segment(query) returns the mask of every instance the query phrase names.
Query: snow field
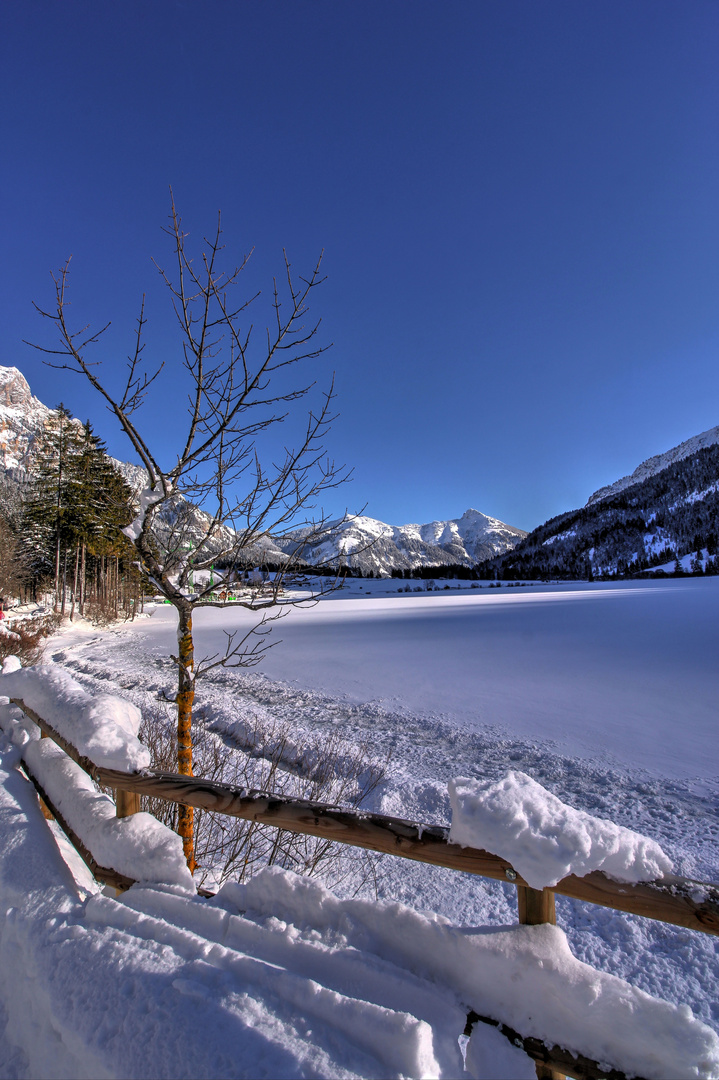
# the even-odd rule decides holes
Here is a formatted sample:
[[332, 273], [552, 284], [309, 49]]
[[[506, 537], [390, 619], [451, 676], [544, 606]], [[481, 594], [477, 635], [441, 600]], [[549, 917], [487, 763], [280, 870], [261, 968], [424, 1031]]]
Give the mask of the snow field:
[[[301, 1077], [398, 1076], [380, 1058], [364, 1053], [329, 1023], [309, 1023], [305, 1013], [255, 974], [264, 967], [271, 979], [274, 966], [248, 961], [245, 971], [234, 976], [214, 960], [223, 949], [187, 931], [177, 930], [174, 943], [154, 939], [149, 931], [158, 921], [129, 911], [121, 902], [98, 897], [94, 914], [78, 890], [39, 812], [32, 787], [12, 768], [18, 751], [0, 750], [0, 901], [3, 917], [0, 927], [0, 991], [6, 1024], [0, 1035], [0, 1050], [6, 1076], [30, 1077]], [[171, 936], [171, 925], [162, 922], [160, 938]]]
[[[714, 739], [719, 688], [719, 627], [715, 615], [719, 598], [719, 578], [696, 580], [630, 582], [468, 590], [415, 594], [385, 594], [392, 582], [361, 581], [367, 597], [344, 599], [342, 592], [306, 609], [294, 609], [272, 631], [271, 640], [282, 640], [264, 658], [261, 671], [271, 679], [359, 704], [378, 703], [387, 711], [407, 711], [411, 717], [439, 717], [477, 734], [491, 725], [519, 738], [555, 744], [560, 752], [572, 757], [610, 759], [626, 768], [642, 767], [667, 778], [716, 780], [716, 758], [706, 752]], [[193, 618], [198, 656], [225, 651], [225, 630], [245, 633], [253, 623], [252, 613], [227, 609], [199, 609]], [[141, 620], [128, 632], [146, 635], [146, 650], [153, 657], [175, 651], [176, 622], [172, 608], [161, 605], [150, 620]]]
[[[334, 622], [323, 653], [309, 617], [302, 629], [310, 643], [294, 637], [272, 651], [275, 678], [256, 672], [215, 672], [197, 685], [197, 723], [206, 718], [212, 729], [290, 724], [295, 745], [340, 733], [353, 746], [369, 741], [378, 760], [392, 754], [386, 779], [367, 805], [378, 812], [449, 825], [450, 809], [447, 784], [458, 775], [499, 780], [510, 767], [524, 771], [573, 806], [647, 835], [661, 844], [679, 874], [711, 882], [719, 879], [719, 804], [711, 740], [704, 742], [704, 770], [690, 777], [647, 770], [640, 759], [625, 763], [607, 731], [599, 755], [569, 753], [564, 739], [524, 735], [523, 711], [517, 733], [497, 724], [468, 726], [458, 707], [465, 694], [481, 695], [494, 676], [486, 665], [462, 667], [460, 684], [446, 677], [433, 655], [445, 649], [446, 622], [439, 607], [425, 620], [422, 608], [445, 596], [409, 597], [419, 602], [412, 639], [421, 645], [412, 669], [421, 677], [424, 661], [447, 690], [447, 708], [437, 712], [430, 703], [373, 697], [374, 638], [383, 625], [382, 607], [359, 619], [346, 614]], [[575, 692], [575, 709], [582, 706], [579, 636], [586, 623], [585, 650], [591, 658], [600, 643], [607, 701], [619, 712], [623, 695], [612, 674], [625, 666], [625, 644], [633, 637], [639, 661], [658, 640], [669, 649], [677, 680], [687, 682], [680, 729], [671, 733], [676, 758], [682, 754], [681, 731], [692, 725], [691, 674], [714, 669], [705, 656], [716, 641], [714, 593], [682, 589], [645, 599], [640, 589], [627, 596], [566, 601], [562, 598], [540, 602], [542, 612], [572, 612], [566, 632], [557, 636], [557, 618], [544, 623], [534, 639], [550, 680]], [[556, 912], [576, 957], [670, 1002], [689, 1004], [697, 1016], [719, 1029], [719, 1004], [714, 989], [719, 978], [719, 948], [712, 937], [558, 897]], [[67, 668], [88, 691], [115, 691], [152, 715], [159, 697], [173, 691], [176, 676], [164, 650], [163, 635], [175, 632], [166, 608], [126, 629], [64, 633], [53, 640], [46, 657]], [[517, 920], [516, 891], [512, 886], [402, 860], [385, 858], [376, 867], [379, 896], [443, 914], [458, 925], [509, 924]], [[491, 654], [511, 677], [504, 693], [512, 697], [520, 688], [511, 645], [523, 628], [515, 613], [527, 609], [524, 590], [492, 590], [494, 610], [500, 616], [506, 599], [516, 635], [501, 628]], [[617, 635], [614, 619], [600, 636], [595, 622], [607, 604], [626, 611], [627, 627]], [[669, 622], [659, 627], [651, 619], [646, 640], [639, 635], [646, 623], [646, 606]], [[656, 692], [646, 680], [650, 693], [639, 717], [650, 724]], [[530, 685], [521, 699], [531, 718], [536, 705]], [[338, 664], [356, 642], [355, 662], [348, 670]], [[305, 688], [315, 681], [341, 687], [336, 693]], [[343, 896], [362, 886], [360, 876], [344, 881]], [[570, 632], [575, 641], [569, 660], [560, 651]], [[307, 670], [298, 671], [295, 645], [307, 660]], [[374, 597], [354, 606], [369, 613], [377, 601]], [[403, 669], [398, 670], [399, 685], [411, 685]], [[283, 666], [292, 679], [279, 680]], [[203, 637], [200, 649], [213, 642]], [[607, 639], [615, 644], [614, 660]], [[640, 662], [637, 679], [645, 678]]]
[[[497, 780], [506, 775], [508, 764], [527, 772], [576, 807], [610, 818], [658, 839], [681, 873], [709, 880], [716, 877], [716, 855], [712, 845], [717, 835], [715, 787], [710, 778], [710, 760], [700, 776], [685, 776], [687, 769], [674, 770], [669, 776], [645, 770], [642, 763], [627, 761], [626, 746], [611, 760], [595, 761], [585, 752], [583, 756], [566, 753], [567, 739], [525, 738], [522, 730], [513, 733], [497, 725], [468, 725], [458, 705], [465, 694], [481, 692], [486, 669], [468, 667], [463, 673], [464, 685], [448, 695], [448, 708], [440, 715], [424, 702], [419, 710], [409, 694], [386, 701], [371, 698], [377, 675], [367, 661], [374, 658], [372, 640], [379, 630], [383, 645], [393, 641], [385, 632], [388, 626], [401, 626], [408, 613], [387, 615], [381, 605], [397, 604], [397, 599], [355, 601], [366, 612], [357, 618], [350, 609], [333, 616], [327, 609], [338, 601], [329, 601], [313, 614], [321, 615], [317, 635], [312, 639], [312, 612], [301, 627], [305, 640], [305, 654], [311, 662], [298, 678], [295, 657], [290, 653], [285, 661], [292, 683], [261, 675], [223, 672], [198, 685], [198, 717], [205, 715], [215, 729], [236, 725], [237, 736], [252, 730], [252, 723], [291, 720], [295, 727], [294, 752], [302, 748], [303, 732], [315, 734], [340, 728], [350, 742], [372, 734], [380, 756], [390, 747], [395, 751], [388, 778], [376, 795], [371, 808], [421, 820], [448, 822], [450, 810], [447, 782], [460, 774]], [[716, 939], [558, 898], [558, 921], [566, 930], [565, 955], [556, 941], [551, 944], [561, 963], [580, 964], [581, 959], [602, 970], [593, 972], [592, 978], [607, 978], [614, 974], [629, 978], [634, 985], [626, 988], [623, 1009], [632, 1013], [638, 1009], [635, 996], [642, 989], [674, 1003], [667, 1014], [640, 1011], [652, 1033], [655, 1027], [676, 1033], [686, 1021], [696, 1036], [699, 1031], [682, 1005], [686, 1001], [701, 1018], [716, 1021], [716, 998], [712, 991], [719, 969]], [[316, 1075], [352, 1075], [347, 1054], [358, 1064], [367, 1051], [342, 1034], [339, 1015], [352, 1016], [353, 999], [391, 1010], [396, 1016], [384, 1017], [385, 1031], [389, 1031], [396, 1022], [404, 1033], [400, 1039], [404, 1061], [417, 1070], [430, 1052], [441, 1067], [444, 1044], [456, 1055], [456, 1027], [452, 1019], [452, 1038], [443, 1041], [437, 1025], [413, 1008], [401, 1008], [401, 995], [389, 1000], [333, 982], [326, 976], [314, 977], [309, 968], [295, 973], [311, 977], [318, 988], [331, 991], [349, 1000], [337, 1006], [339, 1033], [319, 1019], [326, 999], [313, 986], [303, 988], [299, 1000], [312, 996], [315, 1010], [311, 1015], [292, 1005], [294, 991], [288, 991], [287, 1008], [278, 1022], [277, 983], [271, 995], [266, 984], [251, 990], [250, 999], [255, 1002], [257, 1023], [263, 1036], [281, 1041], [291, 1026], [294, 1049], [284, 1063], [291, 1061], [291, 1070], [305, 1069], [309, 1060], [322, 1062], [313, 1066]], [[153, 618], [136, 623], [131, 632], [118, 631], [65, 634], [52, 642], [56, 669], [65, 664], [86, 690], [95, 695], [98, 689], [116, 691], [143, 709], [161, 692], [172, 688], [173, 676], [169, 663], [162, 659], [168, 609], [159, 610], [160, 623]], [[191, 921], [187, 913], [191, 908], [193, 920], [204, 918], [196, 913], [213, 907], [154, 888], [134, 889], [125, 895], [123, 903], [100, 897], [88, 904], [98, 933], [104, 918], [108, 932], [131, 936], [141, 973], [140, 982], [146, 977], [144, 948], [158, 950], [152, 934], [169, 932], [150, 922], [144, 939], [134, 922], [122, 923], [130, 916], [106, 914], [130, 907], [141, 907], [144, 917], [195, 935], [199, 942], [192, 962], [198, 967], [175, 975], [168, 1001], [175, 1002], [176, 994], [195, 1003], [221, 998], [224, 1009], [231, 996], [227, 988], [236, 984], [221, 965], [221, 978], [204, 966], [215, 947], [206, 943], [229, 945], [228, 937]], [[516, 894], [511, 887], [389, 858], [381, 864], [378, 888], [387, 905], [401, 899], [416, 907], [445, 913], [465, 939], [488, 934], [511, 933], [505, 928], [480, 927], [482, 923], [506, 924], [516, 921]], [[305, 907], [312, 907], [303, 891], [282, 906], [282, 888], [294, 894], [293, 878], [284, 874], [273, 877], [288, 879], [290, 886], [263, 885], [264, 874], [243, 886], [228, 886], [213, 904], [224, 908], [228, 917], [267, 926], [267, 950], [279, 923], [280, 938], [297, 950], [299, 940], [333, 945], [343, 933], [354, 949], [360, 932], [346, 933], [343, 925], [359, 918], [356, 910], [338, 909], [341, 926], [327, 915], [326, 924], [320, 919], [316, 927], [307, 922]], [[467, 1059], [472, 1072], [496, 1077], [521, 1075], [516, 1059], [509, 1065], [513, 1050], [498, 1032], [479, 1024], [469, 1045]], [[558, 618], [544, 620], [544, 638], [539, 642], [541, 660], [546, 661], [584, 621], [592, 631], [591, 614], [604, 606], [590, 597], [566, 601], [560, 597], [543, 601], [543, 610], [573, 612], [558, 638]], [[435, 646], [448, 626], [441, 607], [423, 615], [422, 608], [446, 596], [408, 597], [408, 603], [417, 603], [413, 640]], [[699, 671], [699, 704], [707, 678], [702, 666], [706, 651], [696, 650], [696, 634], [687, 648], [675, 648], [671, 641], [675, 677], [680, 681]], [[635, 636], [645, 622], [642, 590], [635, 590], [632, 595], [605, 598], [604, 605], [625, 603], [631, 631]], [[684, 593], [684, 608], [693, 620], [699, 612], [699, 630], [712, 629], [701, 613], [714, 605], [711, 590], [703, 594]], [[704, 1032], [692, 1051], [705, 1075], [712, 1075], [713, 1036]], [[501, 601], [510, 600], [516, 614], [519, 605], [528, 606], [525, 590], [510, 593], [498, 590], [492, 596], [495, 612], [506, 618], [508, 607], [501, 607]], [[568, 673], [565, 654], [552, 671], [553, 677], [569, 683], [581, 673], [579, 648], [575, 648]], [[315, 909], [327, 912], [335, 904], [367, 903], [334, 897], [321, 888]], [[661, 594], [654, 595], [654, 607], [677, 614], [678, 594]], [[219, 1022], [215, 1016], [215, 1033], [236, 1022], [235, 998]], [[391, 1075], [389, 1065], [371, 1066], [366, 1059], [355, 1075]], [[348, 640], [355, 647], [355, 668], [337, 670], [336, 663], [348, 650]], [[243, 954], [284, 969], [257, 945]], [[348, 670], [354, 670], [365, 682], [345, 684], [345, 690], [338, 690]], [[376, 954], [385, 962], [388, 957], [378, 938], [368, 946], [370, 955]], [[305, 688], [318, 675], [318, 686], [334, 685], [335, 693], [319, 692]], [[625, 658], [620, 653], [631, 636], [625, 632], [617, 638], [619, 670]], [[648, 643], [640, 640], [634, 644], [634, 656], [646, 657]], [[691, 728], [692, 693], [684, 696], [687, 725]], [[250, 906], [245, 892], [232, 895], [232, 889], [254, 889], [259, 892]], [[425, 968], [420, 976], [437, 988], [439, 976]], [[444, 922], [439, 916], [410, 912], [433, 925]], [[451, 992], [457, 1008], [457, 986], [444, 980], [442, 993]], [[258, 1005], [254, 995], [263, 989], [271, 1004]], [[217, 1075], [241, 1075], [226, 1061], [226, 1070], [216, 1069]], [[278, 670], [286, 645], [272, 651]], [[135, 1008], [130, 1022], [142, 1025], [146, 1018]], [[334, 648], [317, 651], [319, 642], [334, 639]], [[611, 657], [604, 640], [602, 661], [611, 668]], [[649, 644], [657, 642], [661, 635], [654, 626], [649, 633]], [[406, 960], [396, 966], [416, 976], [416, 971]], [[606, 1007], [612, 994], [603, 989], [598, 998]], [[622, 705], [621, 687], [613, 687], [615, 704]], [[682, 618], [672, 621], [675, 634], [683, 633]], [[605, 750], [618, 750], [605, 730]], [[525, 705], [533, 705], [531, 687], [525, 687]], [[503, 1017], [504, 1022], [528, 1033], [526, 1026]], [[353, 951], [347, 971], [355, 973], [357, 956]], [[162, 946], [163, 956], [169, 955], [176, 946], [174, 942]], [[310, 963], [305, 954], [294, 952], [300, 965]], [[671, 1039], [661, 1053], [671, 1061]], [[512, 657], [506, 656], [502, 670], [510, 670]], [[645, 714], [650, 716], [653, 696], [650, 692]], [[423, 657], [414, 659], [415, 674], [421, 667]], [[596, 627], [588, 645], [590, 650], [597, 640]], [[542, 981], [540, 995], [552, 997]], [[610, 617], [604, 636], [615, 627]], [[408, 683], [400, 670], [400, 689]], [[314, 883], [301, 879], [299, 890]], [[429, 1034], [419, 1025], [420, 1021], [429, 1024]], [[299, 1075], [279, 1069], [276, 1075]], [[298, 763], [287, 760], [287, 768], [294, 769]], [[678, 748], [680, 732], [672, 732]], [[510, 633], [497, 644], [508, 644]], [[472, 1004], [477, 1012], [492, 1012]], [[366, 927], [361, 932], [369, 940], [371, 936]], [[7, 1060], [21, 1060], [21, 1052]], [[322, 622], [332, 633], [324, 635]], [[636, 749], [640, 741], [633, 737], [632, 743]], [[544, 931], [553, 928], [520, 928]], [[18, 1075], [29, 1075], [18, 1066]], [[562, 982], [571, 971], [565, 968]], [[616, 1023], [605, 1019], [601, 1026]], [[212, 1023], [208, 1013], [202, 1020]], [[364, 943], [358, 952], [367, 953]], [[345, 888], [352, 893], [351, 880]], [[389, 923], [395, 925], [396, 911]], [[702, 725], [696, 735], [703, 737]], [[281, 633], [287, 638], [284, 622]]]
[[[558, 1042], [651, 1078], [719, 1076], [719, 1038], [686, 1010], [655, 999], [576, 960], [557, 927], [462, 928], [395, 903], [338, 899], [318, 883], [270, 867], [244, 885], [229, 884], [210, 902], [168, 888], [136, 886], [117, 900], [99, 893], [82, 899], [40, 816], [29, 784], [12, 769], [18, 753], [6, 744], [0, 750], [0, 900], [5, 916], [0, 933], [0, 989], [8, 1018], [3, 1040], [20, 1076], [229, 1076], [456, 1077], [463, 1074], [458, 1038], [470, 1008], [552, 1042]], [[490, 1076], [533, 1076], [533, 1065], [514, 1056], [511, 1073], [500, 1071], [508, 1055], [497, 1032], [479, 1024], [469, 1041], [468, 1065], [491, 1064]]]

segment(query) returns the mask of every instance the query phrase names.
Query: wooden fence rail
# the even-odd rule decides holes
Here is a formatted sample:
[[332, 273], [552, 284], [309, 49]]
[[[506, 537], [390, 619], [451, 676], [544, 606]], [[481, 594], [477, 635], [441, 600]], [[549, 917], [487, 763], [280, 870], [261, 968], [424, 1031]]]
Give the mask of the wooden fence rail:
[[719, 886], [671, 875], [654, 882], [633, 884], [616, 882], [598, 870], [581, 878], [571, 875], [549, 890], [532, 890], [507, 860], [482, 850], [459, 846], [449, 841], [447, 827], [423, 824], [392, 817], [223, 785], [216, 782], [169, 773], [147, 771], [131, 774], [95, 766], [20, 699], [11, 699], [19, 707], [82, 768], [98, 782], [122, 792], [158, 797], [171, 801], [333, 841], [512, 883], [518, 887], [521, 922], [532, 923], [552, 921], [553, 893], [719, 936]]
[[[618, 883], [597, 870], [581, 878], [571, 875], [550, 889], [538, 890], [531, 888], [506, 860], [485, 851], [451, 844], [447, 827], [423, 824], [389, 816], [343, 809], [337, 806], [238, 788], [198, 778], [147, 770], [131, 774], [97, 766], [82, 754], [21, 699], [11, 699], [37, 726], [98, 783], [115, 789], [117, 817], [126, 817], [139, 811], [142, 794], [329, 840], [507, 882], [517, 887], [520, 924], [556, 922], [554, 898], [557, 894], [718, 936], [719, 932], [719, 886], [670, 875], [653, 882], [636, 884]], [[580, 1080], [628, 1080], [621, 1072], [558, 1046], [549, 1046], [537, 1038], [525, 1037], [492, 1018], [469, 1012], [465, 1032], [468, 1036], [478, 1021], [494, 1026], [514, 1045], [522, 1048], [535, 1063], [538, 1080], [560, 1080], [565, 1076]], [[53, 815], [96, 879], [123, 892], [136, 882], [113, 869], [102, 867], [60, 814], [26, 764], [22, 765], [49, 814]], [[200, 888], [200, 895], [212, 896]]]

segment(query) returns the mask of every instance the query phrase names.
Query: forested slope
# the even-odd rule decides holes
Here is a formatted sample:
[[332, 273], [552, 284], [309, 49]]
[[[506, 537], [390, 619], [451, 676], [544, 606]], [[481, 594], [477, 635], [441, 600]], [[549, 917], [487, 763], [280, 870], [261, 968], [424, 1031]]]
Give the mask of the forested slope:
[[690, 555], [705, 552], [705, 558], [694, 561], [697, 570], [701, 561], [704, 572], [717, 572], [717, 534], [719, 530], [719, 445], [715, 444], [675, 463], [642, 481], [601, 500], [551, 519], [531, 532], [514, 550], [482, 567], [486, 576], [508, 579], [537, 578], [572, 579], [635, 573]]

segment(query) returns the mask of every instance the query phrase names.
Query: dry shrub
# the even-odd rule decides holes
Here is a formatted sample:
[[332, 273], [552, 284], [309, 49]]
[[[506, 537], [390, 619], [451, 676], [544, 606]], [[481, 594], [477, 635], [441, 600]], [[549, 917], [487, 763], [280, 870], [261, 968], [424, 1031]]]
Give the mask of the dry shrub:
[[12, 628], [7, 627], [5, 619], [0, 624], [0, 662], [8, 656], [13, 655], [18, 657], [24, 668], [41, 662], [45, 639], [56, 630], [60, 622], [59, 616], [48, 615], [38, 619], [27, 619], [15, 622]]
[[[83, 607], [83, 617], [94, 625], [100, 627], [106, 627], [119, 621], [119, 614], [113, 602], [106, 598], [101, 597], [85, 600]], [[124, 611], [121, 616], [124, 618]]]
[[[193, 771], [196, 776], [259, 793], [272, 793], [355, 808], [360, 807], [383, 779], [388, 762], [373, 761], [367, 744], [349, 744], [337, 733], [311, 735], [305, 751], [299, 758], [290, 739], [290, 724], [257, 722], [249, 733], [250, 754], [230, 737], [204, 725], [201, 719], [193, 726], [194, 752]], [[195, 854], [199, 868], [197, 874], [198, 884], [214, 890], [227, 880], [244, 881], [264, 866], [275, 865], [309, 876], [316, 875], [331, 887], [350, 879], [355, 893], [368, 884], [376, 891], [377, 854], [341, 844], [221, 814], [195, 809]], [[176, 773], [177, 753], [176, 721], [169, 706], [159, 706], [152, 715], [145, 714], [139, 735], [152, 754], [152, 769]], [[177, 824], [177, 804], [153, 797], [142, 797], [142, 807], [175, 831]]]

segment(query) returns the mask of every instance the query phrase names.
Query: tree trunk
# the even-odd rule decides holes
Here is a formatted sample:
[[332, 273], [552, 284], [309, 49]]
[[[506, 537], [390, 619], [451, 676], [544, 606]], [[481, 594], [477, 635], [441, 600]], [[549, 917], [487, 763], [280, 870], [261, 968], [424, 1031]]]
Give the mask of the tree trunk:
[[[192, 750], [192, 710], [194, 698], [194, 648], [192, 632], [192, 610], [190, 604], [183, 605], [178, 610], [179, 679], [177, 700], [178, 714], [178, 772], [182, 775], [193, 776]], [[184, 854], [190, 871], [194, 872], [196, 865], [194, 854], [193, 830], [194, 826], [194, 811], [192, 807], [182, 805], [178, 806], [178, 832], [182, 839]]]
[[55, 574], [54, 587], [55, 599], [54, 608], [55, 612], [59, 612], [60, 608], [60, 565], [61, 543], [59, 529], [58, 527], [58, 532], [56, 544], [55, 561]]
[[84, 617], [85, 601], [85, 595], [87, 586], [86, 579], [86, 546], [83, 541], [82, 548], [81, 570], [80, 579], [80, 587], [81, 591], [79, 608], [81, 617]]
[[67, 547], [65, 547], [64, 554], [63, 568], [62, 587], [61, 615], [65, 617], [66, 601], [67, 571]]
[[74, 573], [71, 608], [70, 615], [70, 621], [73, 621], [75, 611], [78, 586], [79, 559], [80, 553], [80, 548], [76, 546]]

